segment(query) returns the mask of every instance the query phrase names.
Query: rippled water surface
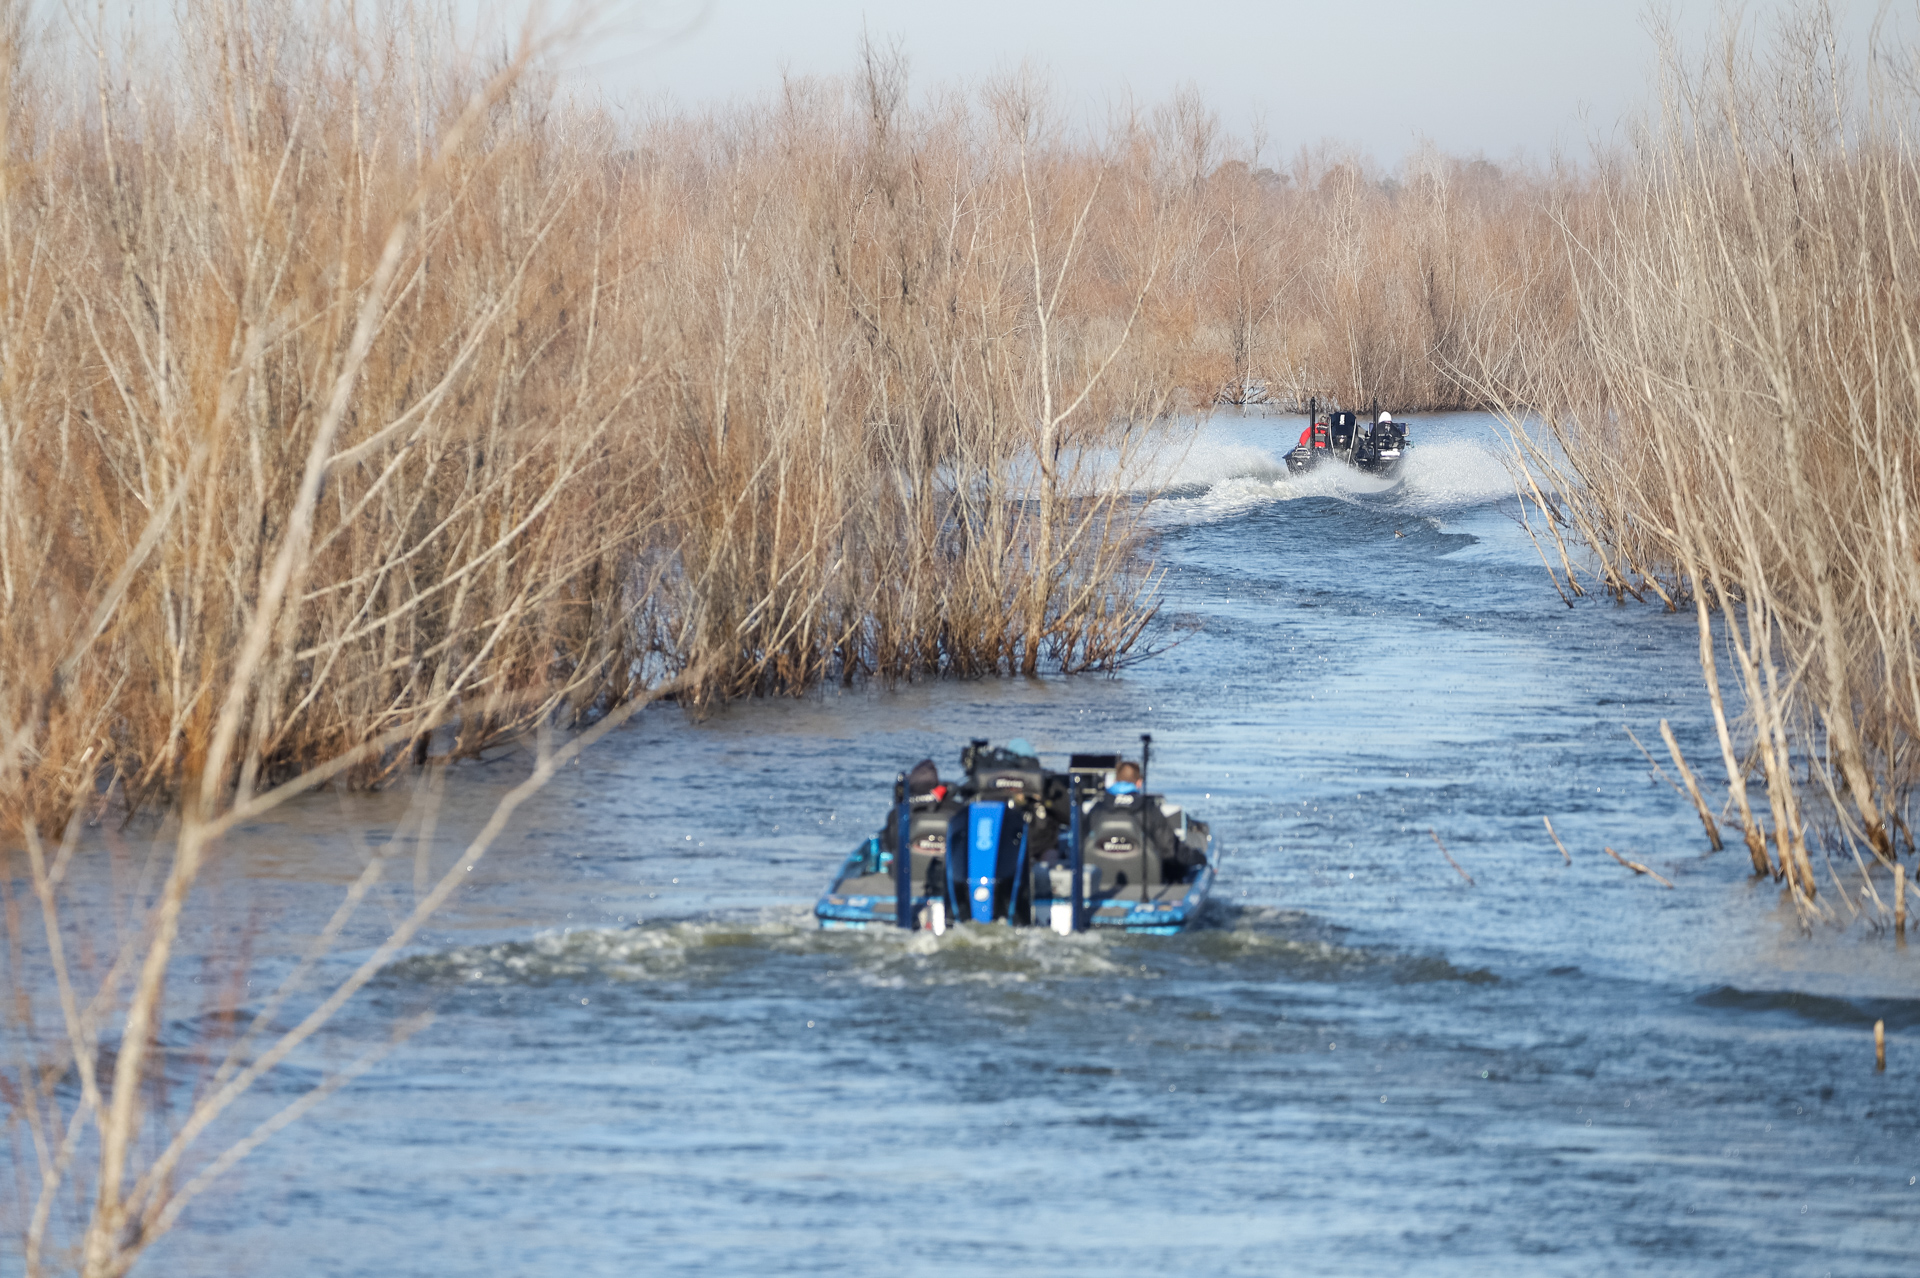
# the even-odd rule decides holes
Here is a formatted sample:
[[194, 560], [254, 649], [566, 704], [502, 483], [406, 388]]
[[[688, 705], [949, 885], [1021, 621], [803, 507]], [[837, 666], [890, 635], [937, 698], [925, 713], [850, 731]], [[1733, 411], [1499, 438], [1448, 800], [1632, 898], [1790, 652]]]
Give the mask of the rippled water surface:
[[[422, 1009], [439, 1014], [422, 1036], [259, 1153], [152, 1258], [164, 1274], [1100, 1273], [1920, 1273], [1920, 1014], [1913, 958], [1862, 925], [1803, 934], [1772, 884], [1751, 880], [1741, 851], [1706, 857], [1697, 819], [1648, 769], [1621, 725], [1654, 742], [1664, 716], [1705, 772], [1718, 754], [1698, 703], [1691, 621], [1636, 606], [1559, 603], [1518, 525], [1484, 418], [1421, 418], [1404, 480], [1288, 479], [1279, 462], [1300, 420], [1251, 416], [1210, 423], [1157, 513], [1170, 649], [1116, 678], [933, 684], [741, 706], [699, 723], [652, 711], [543, 793], [445, 916], [282, 1087], [309, 1082]], [[1154, 733], [1153, 784], [1209, 818], [1228, 851], [1206, 925], [1174, 939], [966, 930], [943, 937], [816, 932], [808, 908], [845, 849], [878, 821], [893, 772], [925, 754], [948, 766], [966, 737], [1026, 735], [1046, 754], [1125, 747], [1143, 730]], [[267, 924], [262, 945], [317, 931], [334, 901], [303, 884], [347, 880], [408, 821], [406, 795], [317, 797], [248, 835], [220, 892]], [[477, 821], [526, 763], [508, 756], [456, 777], [440, 819], [443, 842]], [[1605, 858], [1606, 844], [1672, 879], [1671, 892]], [[1872, 1072], [1871, 1023], [1890, 1031], [1889, 1071]], [[1541, 826], [1550, 815], [1574, 857], [1567, 866]]]

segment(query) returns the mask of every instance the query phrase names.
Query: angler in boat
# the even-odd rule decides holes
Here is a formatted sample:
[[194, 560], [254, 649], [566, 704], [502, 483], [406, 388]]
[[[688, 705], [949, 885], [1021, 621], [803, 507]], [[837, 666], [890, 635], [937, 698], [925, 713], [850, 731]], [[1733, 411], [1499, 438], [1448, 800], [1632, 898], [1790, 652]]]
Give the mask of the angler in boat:
[[1394, 475], [1411, 446], [1408, 441], [1408, 422], [1395, 420], [1388, 410], [1368, 415], [1370, 420], [1360, 420], [1355, 413], [1340, 411], [1318, 412], [1316, 400], [1309, 400], [1309, 423], [1286, 459], [1290, 473], [1303, 474], [1330, 460], [1340, 461], [1366, 473], [1387, 476]]
[[955, 923], [1043, 926], [1063, 934], [1103, 927], [1155, 934], [1177, 933], [1196, 917], [1215, 879], [1210, 827], [1145, 787], [1152, 737], [1143, 734], [1139, 763], [1111, 754], [1072, 754], [1064, 772], [1045, 769], [1031, 746], [1019, 737], [999, 746], [975, 739], [960, 752], [965, 779], [956, 786], [943, 784], [931, 759], [896, 777], [894, 808], [881, 831], [850, 852], [814, 911], [824, 929], [890, 926], [941, 933]]

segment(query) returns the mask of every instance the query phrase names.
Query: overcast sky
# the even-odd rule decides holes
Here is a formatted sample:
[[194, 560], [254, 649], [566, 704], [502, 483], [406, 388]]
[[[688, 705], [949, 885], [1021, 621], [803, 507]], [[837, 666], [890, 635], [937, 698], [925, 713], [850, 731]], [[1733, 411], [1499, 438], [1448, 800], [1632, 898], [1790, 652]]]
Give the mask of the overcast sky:
[[[1128, 93], [1143, 104], [1163, 100], [1182, 83], [1196, 83], [1230, 129], [1244, 135], [1255, 116], [1264, 117], [1271, 156], [1325, 139], [1355, 144], [1392, 164], [1423, 135], [1451, 152], [1506, 157], [1518, 150], [1542, 159], [1555, 145], [1582, 154], [1591, 135], [1607, 136], [1646, 93], [1654, 62], [1643, 0], [1104, 0], [968, 0], [965, 4], [880, 0], [656, 0], [632, 5], [624, 36], [600, 43], [577, 74], [629, 102], [663, 95], [686, 107], [760, 95], [778, 85], [781, 74], [843, 74], [851, 68], [863, 25], [878, 39], [903, 39], [916, 88], [978, 81], [1029, 60], [1046, 71], [1066, 101], [1091, 117]], [[1682, 0], [1670, 7], [1696, 43], [1713, 13], [1712, 0]], [[1846, 29], [1861, 49], [1875, 0], [1836, 0]], [[1748, 17], [1764, 24], [1780, 0], [1749, 0]], [[679, 33], [649, 40], [635, 32]]]

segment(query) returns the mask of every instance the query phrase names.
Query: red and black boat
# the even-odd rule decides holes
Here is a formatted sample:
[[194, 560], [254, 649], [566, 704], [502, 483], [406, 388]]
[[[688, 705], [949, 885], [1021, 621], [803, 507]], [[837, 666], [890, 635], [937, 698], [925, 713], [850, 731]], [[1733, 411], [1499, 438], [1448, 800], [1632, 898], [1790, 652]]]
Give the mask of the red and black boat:
[[1329, 461], [1337, 461], [1369, 474], [1390, 476], [1397, 472], [1409, 448], [1407, 422], [1394, 420], [1390, 412], [1370, 413], [1364, 421], [1355, 412], [1338, 410], [1318, 411], [1317, 400], [1309, 400], [1309, 423], [1286, 460], [1290, 474], [1304, 474]]

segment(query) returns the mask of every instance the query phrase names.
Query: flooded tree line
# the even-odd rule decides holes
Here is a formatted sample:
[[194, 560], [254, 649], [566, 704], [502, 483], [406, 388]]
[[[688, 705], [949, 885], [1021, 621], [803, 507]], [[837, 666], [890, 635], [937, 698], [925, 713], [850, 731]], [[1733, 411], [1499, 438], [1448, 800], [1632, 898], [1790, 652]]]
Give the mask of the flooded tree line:
[[[1154, 575], [1137, 520], [1148, 454], [1178, 442], [1178, 420], [1222, 401], [1423, 408], [1503, 405], [1551, 424], [1520, 439], [1540, 469], [1547, 534], [1599, 551], [1605, 585], [1740, 610], [1759, 629], [1736, 673], [1765, 741], [1811, 709], [1869, 843], [1885, 852], [1907, 747], [1870, 688], [1912, 685], [1902, 587], [1907, 452], [1891, 432], [1910, 421], [1911, 80], [1895, 48], [1876, 51], [1867, 92], [1807, 24], [1765, 56], [1737, 38], [1705, 79], [1671, 75], [1662, 113], [1628, 144], [1585, 165], [1538, 172], [1419, 150], [1392, 172], [1322, 146], [1276, 168], [1193, 95], [1088, 121], [1026, 75], [912, 97], [902, 52], [870, 46], [847, 78], [790, 82], [757, 103], [625, 122], [573, 101], [534, 60], [506, 71], [465, 57], [456, 32], [403, 4], [365, 25], [313, 26], [294, 6], [236, 8], [209, 0], [180, 10], [178, 42], [209, 53], [167, 69], [124, 52], [112, 31], [40, 36], [15, 5], [7, 44], [0, 407], [0, 716], [8, 729], [0, 769], [47, 815], [110, 783], [136, 804], [172, 795], [201, 772], [223, 714], [239, 734], [222, 782], [242, 788], [379, 740], [354, 771], [364, 781], [437, 748], [460, 756], [557, 713], [578, 721], [681, 671], [699, 700], [802, 689], [823, 679], [1112, 668], [1139, 649], [1154, 612]], [[1764, 653], [1807, 618], [1820, 655], [1766, 685]], [[1794, 528], [1752, 526], [1741, 548], [1694, 545], [1686, 530], [1734, 527], [1748, 501]], [[1875, 723], [1834, 730], [1839, 708], [1857, 704]], [[1867, 743], [1893, 770], [1876, 783], [1863, 770]]]
[[1829, 784], [1865, 843], [1885, 856], [1903, 825], [1916, 699], [1908, 497], [1913, 419], [1911, 53], [1883, 44], [1850, 71], [1813, 10], [1769, 47], [1734, 29], [1701, 67], [1667, 41], [1664, 98], [1636, 134], [1585, 164], [1538, 170], [1417, 150], [1393, 171], [1322, 145], [1277, 164], [1264, 137], [1234, 138], [1197, 94], [1089, 119], [1027, 74], [914, 95], [903, 51], [868, 44], [845, 78], [791, 81], [756, 103], [620, 120], [565, 93], [532, 43], [519, 63], [474, 60], [453, 28], [410, 4], [328, 26], [297, 8], [203, 2], [181, 8], [174, 38], [209, 55], [162, 67], [122, 31], [45, 35], [14, 5], [7, 31], [0, 378], [0, 779], [44, 821], [107, 787], [134, 804], [168, 801], [201, 778], [222, 732], [221, 783], [243, 792], [351, 751], [362, 783], [437, 753], [457, 758], [554, 716], [580, 723], [669, 678], [694, 701], [803, 689], [825, 679], [1115, 668], [1150, 635], [1156, 579], [1139, 515], [1154, 453], [1180, 447], [1180, 421], [1219, 402], [1508, 408], [1521, 461], [1559, 579], [1699, 609], [1734, 805], [1786, 832], [1772, 872], [1800, 875], [1803, 820], [1791, 798], [1741, 801], [1747, 778]]
[[1915, 49], [1882, 36], [1857, 60], [1844, 55], [1824, 10], [1801, 10], [1765, 40], [1728, 28], [1702, 53], [1663, 39], [1657, 108], [1618, 154], [1604, 156], [1566, 213], [1572, 319], [1515, 313], [1477, 339], [1508, 366], [1472, 379], [1507, 413], [1520, 487], [1550, 572], [1569, 597], [1594, 588], [1692, 614], [1726, 789], [1717, 817], [1737, 823], [1756, 870], [1785, 880], [1804, 915], [1905, 929], [1905, 875], [1868, 872], [1914, 851], [1911, 811], [1920, 742], [1920, 456], [1920, 176]]
[[1140, 650], [1155, 612], [1155, 572], [1138, 521], [1154, 454], [1180, 446], [1180, 422], [1222, 400], [1435, 406], [1473, 403], [1457, 376], [1477, 313], [1565, 285], [1537, 269], [1560, 254], [1541, 178], [1424, 151], [1394, 176], [1328, 151], [1273, 170], [1195, 96], [1088, 120], [1026, 74], [913, 97], [902, 52], [870, 45], [844, 79], [793, 82], [749, 105], [621, 120], [569, 97], [532, 45], [523, 66], [468, 57], [456, 31], [405, 3], [327, 26], [297, 7], [205, 3], [182, 7], [172, 39], [205, 55], [163, 66], [114, 29], [48, 36], [9, 10], [0, 303], [0, 707], [3, 783], [45, 822], [106, 787], [134, 805], [170, 802], [207, 773], [243, 794], [349, 752], [363, 784], [435, 753], [459, 758], [555, 716], [580, 723], [669, 678], [693, 701], [804, 689], [826, 679], [1112, 669]]

